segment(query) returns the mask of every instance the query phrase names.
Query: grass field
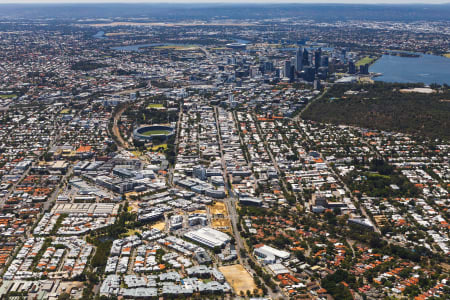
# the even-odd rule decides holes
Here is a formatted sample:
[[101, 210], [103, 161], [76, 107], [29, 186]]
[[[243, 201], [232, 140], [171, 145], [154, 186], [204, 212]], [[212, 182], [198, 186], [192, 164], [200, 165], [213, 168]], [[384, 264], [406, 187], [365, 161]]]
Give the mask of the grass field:
[[14, 94], [8, 94], [6, 95], [0, 95], [0, 99], [7, 99], [14, 98], [18, 95]]
[[445, 55], [444, 53], [444, 57], [450, 58], [450, 53], [446, 53]]
[[131, 152], [134, 156], [139, 157], [142, 155], [142, 152], [135, 150], [136, 151], [131, 151]]
[[141, 231], [142, 230], [134, 229], [130, 229], [126, 232], [128, 233], [125, 233], [125, 236], [131, 236], [137, 234], [135, 233], [139, 233], [140, 235]]
[[146, 107], [150, 109], [153, 108], [162, 108], [164, 107], [163, 104], [157, 103], [152, 103], [150, 104]]
[[158, 151], [161, 147], [163, 150], [167, 150], [168, 147], [167, 144], [162, 144], [158, 145], [155, 145], [148, 149], [152, 151]]
[[64, 109], [59, 113], [62, 114], [69, 114], [70, 113], [70, 109]]
[[367, 56], [361, 59], [357, 62], [356, 63], [356, 64], [354, 65], [359, 66], [367, 64], [371, 64], [375, 59], [376, 58], [372, 58]]
[[232, 287], [234, 289], [235, 293], [239, 295], [242, 290], [244, 293], [248, 290], [253, 291], [256, 287], [256, 286], [252, 277], [249, 273], [242, 265], [238, 264], [239, 265], [235, 265], [219, 267], [219, 269], [224, 275], [227, 281]]
[[145, 136], [158, 135], [163, 134], [165, 135], [170, 134], [170, 131], [164, 130], [152, 130], [142, 133], [141, 134]]

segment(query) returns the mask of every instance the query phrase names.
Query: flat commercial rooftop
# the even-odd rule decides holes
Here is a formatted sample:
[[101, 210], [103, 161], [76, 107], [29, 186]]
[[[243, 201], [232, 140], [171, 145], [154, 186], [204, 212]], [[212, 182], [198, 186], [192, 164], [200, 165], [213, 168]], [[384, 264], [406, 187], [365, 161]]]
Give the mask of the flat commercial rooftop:
[[195, 241], [212, 248], [217, 247], [221, 247], [232, 239], [230, 236], [226, 234], [208, 227], [203, 228], [185, 233], [185, 236]]
[[118, 209], [118, 205], [113, 203], [60, 203], [55, 205], [52, 209], [52, 213], [82, 214], [91, 214], [95, 215], [100, 214], [106, 214], [113, 215], [117, 214]]

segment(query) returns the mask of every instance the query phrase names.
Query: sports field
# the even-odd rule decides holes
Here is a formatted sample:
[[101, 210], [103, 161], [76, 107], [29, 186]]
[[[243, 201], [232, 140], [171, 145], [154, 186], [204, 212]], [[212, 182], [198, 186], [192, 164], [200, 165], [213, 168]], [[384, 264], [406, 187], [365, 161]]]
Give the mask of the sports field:
[[141, 134], [145, 136], [158, 135], [165, 135], [170, 134], [170, 131], [164, 130], [150, 130], [142, 133]]
[[153, 108], [162, 108], [164, 107], [163, 104], [157, 103], [151, 103], [146, 107], [150, 109]]

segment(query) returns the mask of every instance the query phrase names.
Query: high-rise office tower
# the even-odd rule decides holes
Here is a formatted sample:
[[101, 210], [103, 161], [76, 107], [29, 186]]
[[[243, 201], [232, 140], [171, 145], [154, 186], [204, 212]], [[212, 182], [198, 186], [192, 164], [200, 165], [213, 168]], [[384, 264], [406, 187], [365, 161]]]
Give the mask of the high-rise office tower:
[[366, 65], [361, 65], [360, 68], [360, 74], [366, 75], [369, 74], [369, 64], [364, 64]]
[[349, 68], [348, 73], [351, 74], [355, 74], [356, 72], [356, 67], [354, 62], [353, 61], [349, 61]]
[[321, 61], [321, 66], [324, 67], [328, 67], [329, 63], [329, 57], [327, 56], [322, 56]]
[[341, 59], [345, 61], [347, 53], [346, 49], [342, 49], [341, 52]]
[[302, 63], [303, 67], [305, 66], [309, 66], [309, 54], [306, 48], [305, 48], [303, 52], [303, 56]]
[[315, 78], [316, 72], [315, 68], [311, 66], [307, 66], [305, 67], [304, 68], [304, 79], [309, 82], [313, 82]]
[[264, 71], [265, 73], [270, 72], [272, 72], [274, 70], [273, 63], [270, 61], [266, 61], [266, 63], [265, 61], [263, 65]]
[[291, 78], [291, 62], [290, 60], [286, 60], [285, 62], [284, 60], [283, 72], [284, 77], [289, 78]]
[[300, 48], [298, 48], [296, 52], [295, 61], [295, 69], [298, 73], [299, 72], [301, 71], [303, 66], [302, 62], [303, 58], [302, 53], [302, 49]]
[[295, 76], [295, 67], [292, 63], [291, 68], [290, 75], [289, 77], [290, 81], [293, 81]]
[[322, 52], [320, 47], [319, 49], [315, 51], [314, 56], [314, 65], [316, 69], [317, 70], [321, 65], [321, 56]]

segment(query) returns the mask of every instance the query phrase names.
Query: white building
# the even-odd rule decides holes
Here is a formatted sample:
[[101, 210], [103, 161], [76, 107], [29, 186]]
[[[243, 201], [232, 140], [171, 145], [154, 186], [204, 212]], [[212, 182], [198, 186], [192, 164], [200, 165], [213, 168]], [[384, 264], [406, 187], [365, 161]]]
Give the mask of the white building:
[[231, 240], [230, 236], [222, 232], [213, 229], [208, 227], [205, 227], [194, 231], [186, 232], [185, 237], [189, 238], [201, 244], [212, 248], [217, 247], [222, 247]]

